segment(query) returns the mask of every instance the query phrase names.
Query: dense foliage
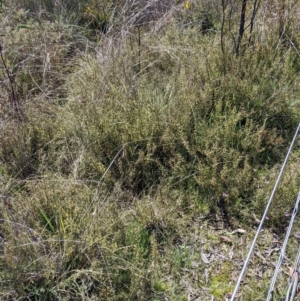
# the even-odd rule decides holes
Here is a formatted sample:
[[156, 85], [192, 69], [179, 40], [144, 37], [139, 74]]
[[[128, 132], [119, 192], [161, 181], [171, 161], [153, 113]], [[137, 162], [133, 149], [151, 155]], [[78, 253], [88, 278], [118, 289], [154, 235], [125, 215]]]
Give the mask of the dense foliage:
[[[262, 211], [300, 117], [299, 100], [300, 85], [298, 1], [216, 1], [130, 0], [105, 1], [83, 0], [74, 1], [24, 0], [20, 1], [3, 1], [0, 16], [1, 31], [0, 84], [0, 292], [1, 300], [147, 300], [151, 301], [172, 300], [221, 300], [232, 290], [242, 256], [240, 244], [246, 251], [249, 241], [245, 238], [232, 239], [219, 234], [240, 227], [251, 231]], [[299, 185], [296, 150], [270, 214], [264, 240], [270, 241], [285, 228]], [[243, 292], [244, 301], [260, 298], [266, 284], [250, 280]], [[205, 256], [212, 251], [225, 256], [212, 260]], [[271, 270], [260, 276], [265, 280]]]

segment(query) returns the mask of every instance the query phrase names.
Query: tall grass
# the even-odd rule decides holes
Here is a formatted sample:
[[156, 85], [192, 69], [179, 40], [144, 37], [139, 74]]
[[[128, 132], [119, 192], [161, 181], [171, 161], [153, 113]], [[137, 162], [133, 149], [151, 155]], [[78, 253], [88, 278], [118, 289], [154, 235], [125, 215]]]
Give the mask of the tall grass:
[[[237, 3], [223, 7], [218, 1], [196, 2], [146, 2], [140, 8], [135, 1], [102, 2], [79, 1], [70, 9], [67, 2], [56, 8], [53, 1], [42, 1], [40, 7], [35, 0], [4, 4], [0, 20], [3, 29], [1, 83], [0, 186], [1, 192], [0, 233], [0, 295], [3, 300], [185, 300], [199, 296], [203, 300], [220, 299], [233, 288], [236, 264], [242, 257], [239, 242], [218, 231], [242, 226], [250, 232], [255, 221], [253, 214], [260, 215], [274, 177], [299, 119], [298, 19], [296, 14], [282, 18], [274, 1], [274, 18], [270, 17], [263, 1], [256, 14], [253, 29], [245, 31], [236, 55], [240, 11]], [[292, 189], [283, 188], [269, 217], [269, 227], [279, 234], [284, 228], [298, 183], [296, 156], [291, 162], [286, 180]], [[16, 93], [23, 119], [16, 118], [12, 98], [12, 87]], [[245, 288], [245, 300], [253, 300], [253, 293]], [[246, 238], [240, 241], [245, 249], [250, 242]], [[289, 1], [290, 9], [296, 9], [296, 2]], [[266, 241], [272, 239], [271, 229], [266, 236]], [[250, 276], [251, 287], [257, 285]], [[287, 200], [283, 205], [279, 200], [283, 198]], [[215, 254], [226, 254], [214, 259]]]

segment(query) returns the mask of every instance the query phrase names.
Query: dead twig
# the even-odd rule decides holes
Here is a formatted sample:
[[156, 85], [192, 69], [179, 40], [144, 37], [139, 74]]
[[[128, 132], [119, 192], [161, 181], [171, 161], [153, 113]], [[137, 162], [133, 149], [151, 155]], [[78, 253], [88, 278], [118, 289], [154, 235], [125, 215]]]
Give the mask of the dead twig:
[[17, 94], [14, 87], [15, 81], [11, 74], [7, 65], [4, 58], [3, 52], [3, 48], [1, 44], [0, 45], [0, 57], [2, 64], [3, 64], [5, 73], [9, 81], [9, 89], [10, 95], [9, 100], [12, 104], [14, 112], [16, 115], [18, 120], [21, 121], [23, 120], [22, 111], [21, 113], [20, 106], [20, 102]]

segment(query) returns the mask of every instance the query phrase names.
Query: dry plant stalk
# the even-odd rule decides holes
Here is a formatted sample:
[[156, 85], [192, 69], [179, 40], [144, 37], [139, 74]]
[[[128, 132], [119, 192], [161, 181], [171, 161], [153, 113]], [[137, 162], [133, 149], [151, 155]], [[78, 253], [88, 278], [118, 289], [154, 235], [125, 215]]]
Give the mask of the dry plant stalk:
[[5, 73], [9, 81], [9, 87], [5, 86], [6, 88], [9, 92], [9, 102], [12, 104], [13, 108], [16, 118], [20, 121], [24, 120], [23, 119], [22, 113], [20, 109], [20, 102], [17, 93], [15, 92], [14, 85], [14, 80], [5, 61], [3, 54], [3, 47], [0, 43], [0, 56], [2, 64], [3, 64]]

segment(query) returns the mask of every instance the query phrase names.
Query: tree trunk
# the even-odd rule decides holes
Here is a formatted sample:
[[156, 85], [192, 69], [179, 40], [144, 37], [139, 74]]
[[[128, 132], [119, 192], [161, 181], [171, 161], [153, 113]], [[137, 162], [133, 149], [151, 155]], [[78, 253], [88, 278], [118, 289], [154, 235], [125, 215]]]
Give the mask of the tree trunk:
[[237, 42], [236, 47], [236, 55], [238, 56], [239, 54], [240, 46], [245, 29], [245, 25], [246, 11], [247, 1], [249, 0], [243, 0], [242, 3], [242, 8], [241, 12], [240, 19], [239, 33]]

